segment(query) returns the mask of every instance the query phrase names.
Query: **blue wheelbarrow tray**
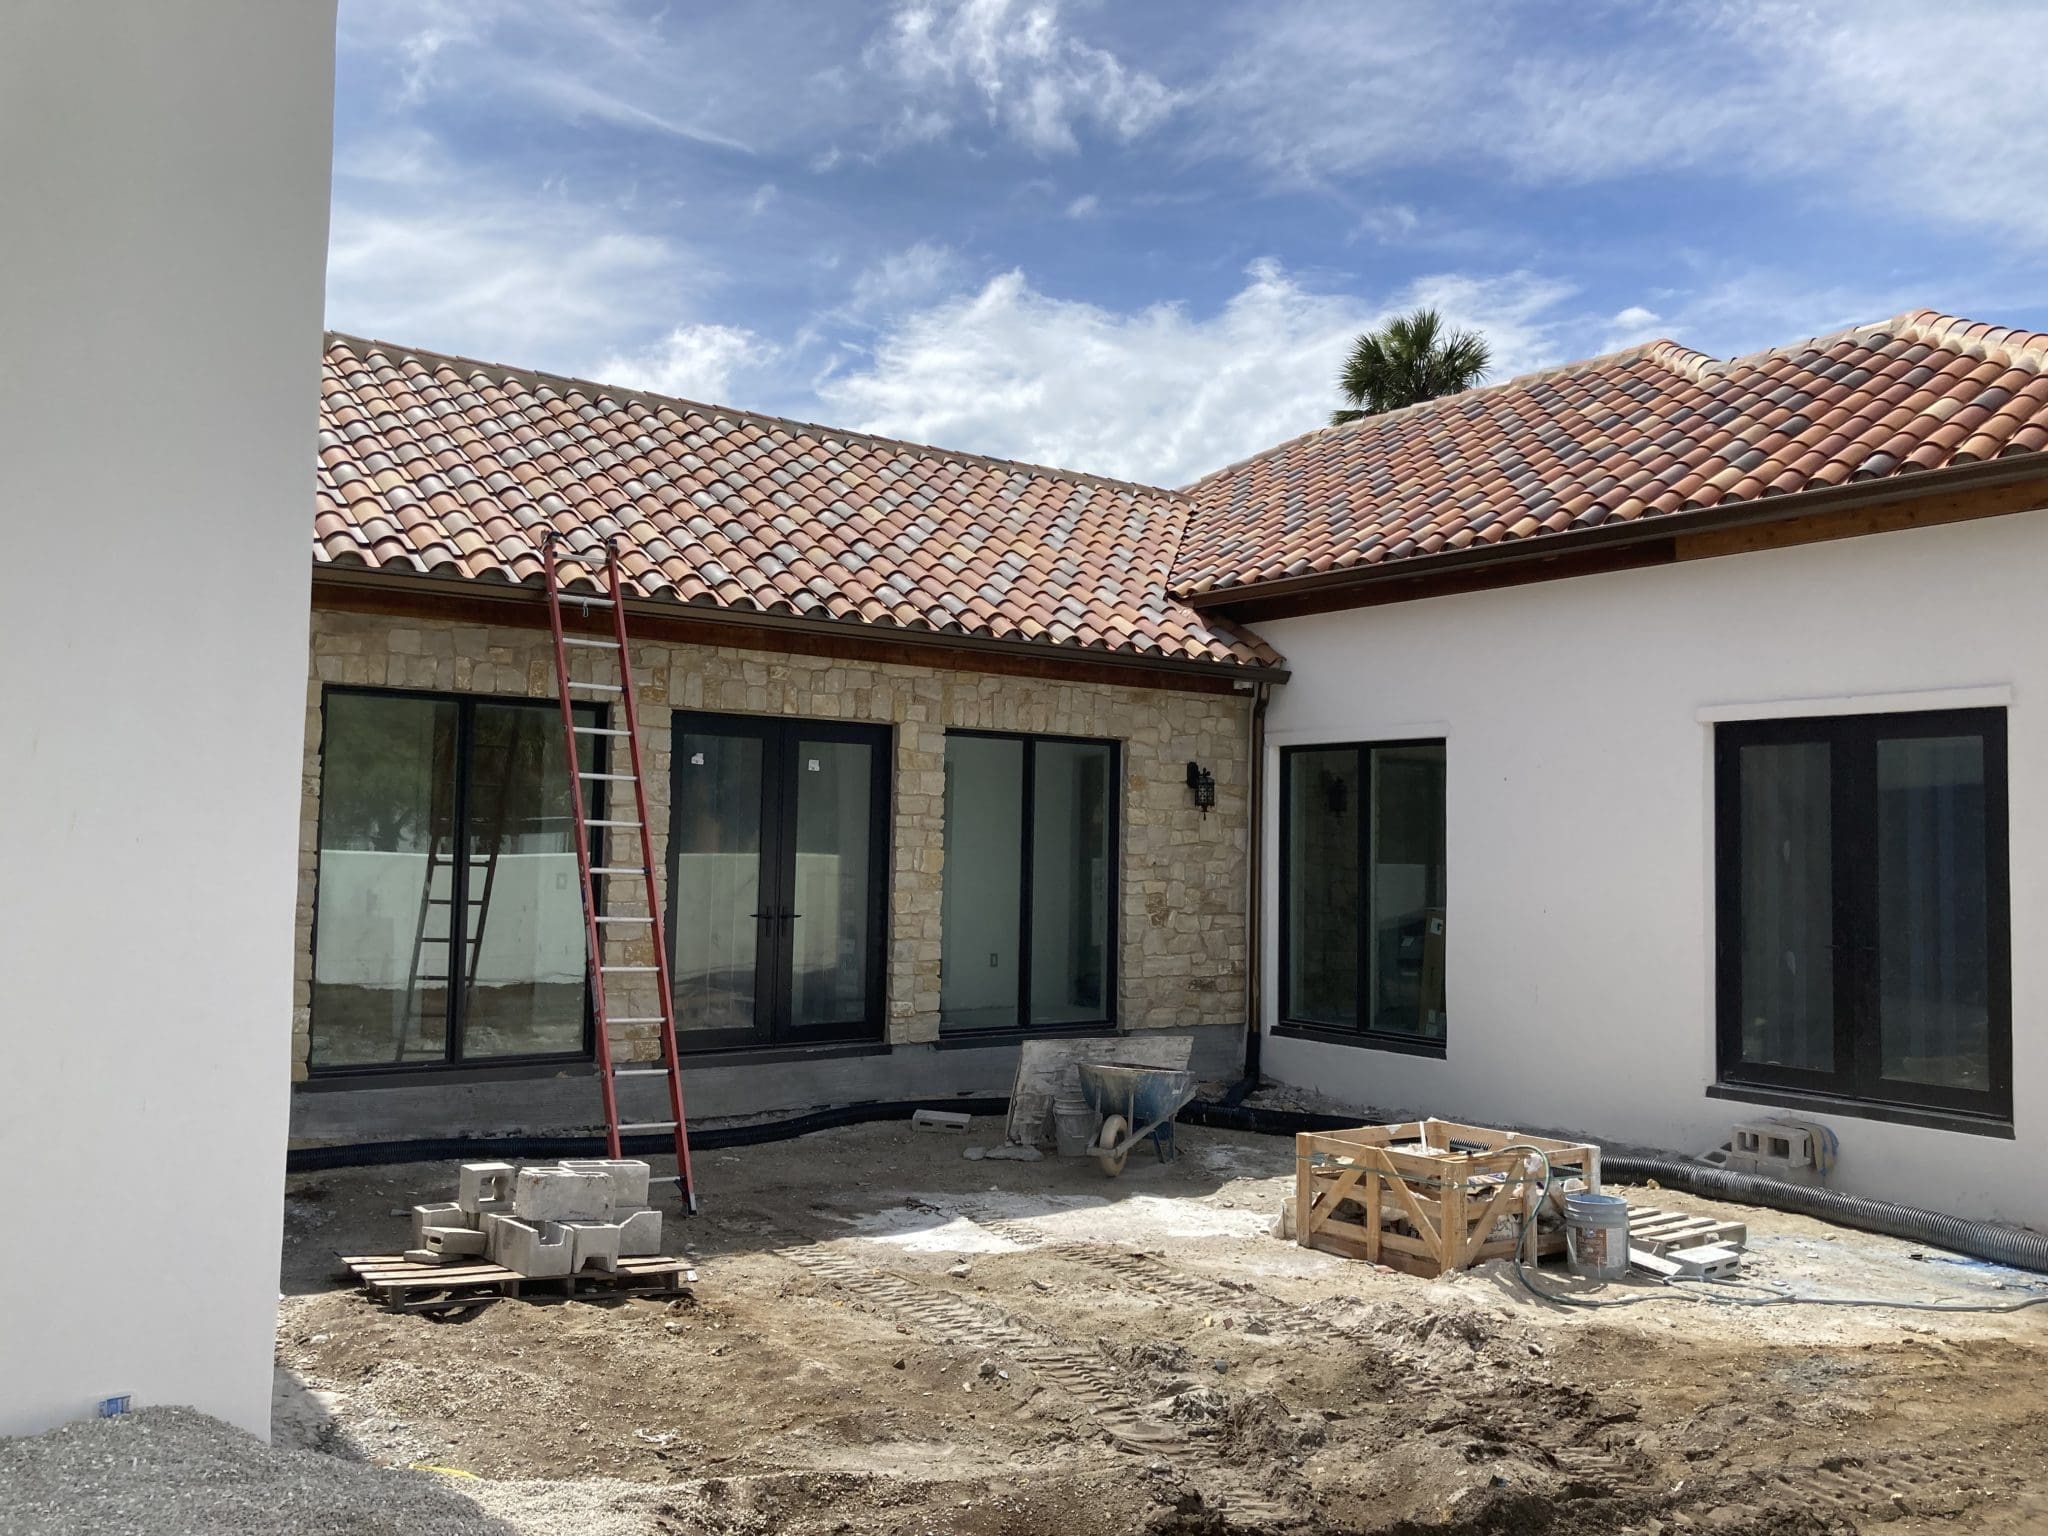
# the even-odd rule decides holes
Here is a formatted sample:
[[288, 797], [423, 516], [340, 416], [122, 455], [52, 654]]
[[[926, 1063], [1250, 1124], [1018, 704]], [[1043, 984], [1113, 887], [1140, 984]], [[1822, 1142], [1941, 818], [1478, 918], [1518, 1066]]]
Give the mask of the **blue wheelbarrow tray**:
[[1193, 1071], [1111, 1063], [1076, 1062], [1084, 1100], [1098, 1117], [1098, 1131], [1090, 1150], [1111, 1177], [1121, 1172], [1129, 1152], [1141, 1141], [1150, 1137], [1163, 1163], [1176, 1157], [1173, 1117], [1194, 1095], [1196, 1083]]

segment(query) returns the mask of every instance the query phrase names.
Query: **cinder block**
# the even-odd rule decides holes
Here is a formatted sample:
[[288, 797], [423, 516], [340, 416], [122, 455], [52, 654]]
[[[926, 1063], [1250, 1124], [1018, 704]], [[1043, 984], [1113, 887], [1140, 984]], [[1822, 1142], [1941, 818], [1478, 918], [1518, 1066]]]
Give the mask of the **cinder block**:
[[508, 1213], [494, 1213], [484, 1214], [480, 1219], [482, 1232], [485, 1239], [485, 1255], [492, 1262], [503, 1263], [500, 1253], [499, 1233], [503, 1226], [516, 1220]]
[[621, 1252], [622, 1229], [617, 1223], [572, 1221], [562, 1224], [569, 1233], [571, 1245], [571, 1272], [578, 1273], [592, 1269], [607, 1272], [616, 1271]]
[[458, 1205], [467, 1213], [481, 1213], [487, 1208], [480, 1202], [489, 1201], [496, 1202], [512, 1199], [515, 1170], [512, 1164], [500, 1162], [479, 1162], [460, 1164], [458, 1178]]
[[961, 1134], [967, 1132], [971, 1126], [971, 1116], [964, 1113], [925, 1109], [919, 1109], [913, 1113], [912, 1122], [916, 1131]]
[[621, 1230], [619, 1257], [655, 1256], [662, 1252], [661, 1240], [662, 1212], [654, 1209], [642, 1209], [623, 1214], [617, 1223]]
[[423, 1248], [448, 1258], [483, 1256], [486, 1250], [486, 1238], [482, 1231], [464, 1227], [429, 1226], [423, 1229]]
[[411, 1263], [423, 1265], [440, 1265], [443, 1261], [442, 1255], [427, 1249], [410, 1249], [405, 1251], [404, 1258]]
[[525, 1168], [518, 1173], [514, 1189], [514, 1215], [522, 1222], [609, 1221], [613, 1209], [611, 1176], [562, 1168]]
[[569, 1229], [560, 1223], [548, 1222], [535, 1226], [512, 1218], [498, 1217], [491, 1235], [497, 1242], [497, 1263], [529, 1278], [559, 1278], [571, 1273], [572, 1240]]
[[650, 1169], [646, 1161], [626, 1159], [563, 1159], [560, 1166], [571, 1171], [605, 1174], [612, 1182], [614, 1212], [621, 1207], [642, 1207], [647, 1205]]
[[415, 1248], [426, 1247], [424, 1232], [428, 1227], [454, 1227], [470, 1225], [473, 1218], [457, 1202], [440, 1202], [412, 1206], [412, 1241]]

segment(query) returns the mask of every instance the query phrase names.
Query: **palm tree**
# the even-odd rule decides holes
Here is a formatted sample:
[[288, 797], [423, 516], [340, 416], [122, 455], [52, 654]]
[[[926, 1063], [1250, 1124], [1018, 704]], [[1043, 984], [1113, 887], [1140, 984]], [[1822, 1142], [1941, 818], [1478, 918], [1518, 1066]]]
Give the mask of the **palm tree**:
[[1437, 310], [1422, 307], [1356, 339], [1339, 379], [1340, 388], [1351, 406], [1331, 413], [1333, 425], [1467, 390], [1482, 381], [1492, 361], [1486, 340], [1475, 332], [1447, 329]]

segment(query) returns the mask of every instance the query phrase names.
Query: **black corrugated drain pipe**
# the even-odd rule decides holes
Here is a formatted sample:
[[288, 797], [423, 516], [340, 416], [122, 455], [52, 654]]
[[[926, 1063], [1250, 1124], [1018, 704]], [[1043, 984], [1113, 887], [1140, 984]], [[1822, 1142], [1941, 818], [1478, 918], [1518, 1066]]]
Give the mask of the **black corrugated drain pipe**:
[[1660, 1185], [1712, 1199], [1761, 1206], [1944, 1249], [1982, 1260], [2048, 1274], [2048, 1234], [1953, 1216], [1895, 1203], [1850, 1195], [1834, 1189], [1796, 1184], [1675, 1158], [1602, 1156], [1602, 1173], [1623, 1180], [1656, 1180]]
[[[1623, 1181], [1647, 1181], [1708, 1198], [1788, 1212], [2034, 1272], [2048, 1274], [2048, 1234], [1722, 1169], [1680, 1158], [1603, 1155], [1602, 1173]], [[290, 1172], [485, 1157], [536, 1158], [603, 1154], [596, 1137], [527, 1136], [421, 1140], [296, 1149], [287, 1157]], [[763, 1144], [833, 1128], [883, 1120], [905, 1119], [918, 1108], [948, 1109], [979, 1116], [1007, 1114], [1007, 1098], [984, 1098], [856, 1104], [817, 1111], [778, 1121], [712, 1128], [692, 1134], [692, 1148], [711, 1149]], [[1254, 1087], [1248, 1079], [1233, 1086], [1220, 1101], [1193, 1101], [1177, 1117], [1182, 1123], [1271, 1135], [1349, 1128], [1357, 1118], [1249, 1107], [1240, 1102]], [[625, 1150], [639, 1156], [670, 1150], [661, 1137], [628, 1138]]]

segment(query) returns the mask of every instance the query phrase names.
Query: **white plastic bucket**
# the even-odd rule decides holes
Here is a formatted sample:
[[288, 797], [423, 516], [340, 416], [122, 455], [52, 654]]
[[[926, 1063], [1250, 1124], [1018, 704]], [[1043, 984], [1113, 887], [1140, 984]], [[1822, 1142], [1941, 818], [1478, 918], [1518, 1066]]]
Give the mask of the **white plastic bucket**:
[[1565, 1227], [1569, 1268], [1575, 1275], [1599, 1279], [1618, 1279], [1625, 1275], [1629, 1266], [1627, 1202], [1619, 1196], [1587, 1192], [1568, 1194], [1565, 1203]]
[[1082, 1100], [1059, 1100], [1054, 1103], [1052, 1113], [1057, 1153], [1063, 1157], [1079, 1157], [1087, 1155], [1093, 1142], [1100, 1123], [1097, 1114]]

